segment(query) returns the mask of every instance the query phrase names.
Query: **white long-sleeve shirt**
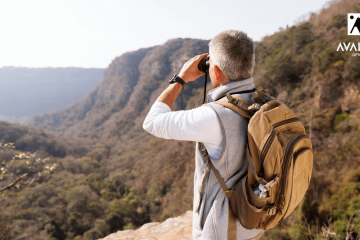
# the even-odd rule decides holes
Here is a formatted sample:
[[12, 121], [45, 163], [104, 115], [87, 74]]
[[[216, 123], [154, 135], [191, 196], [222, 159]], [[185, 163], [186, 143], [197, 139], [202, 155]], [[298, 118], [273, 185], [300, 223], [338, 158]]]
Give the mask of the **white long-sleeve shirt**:
[[[220, 121], [214, 111], [210, 107], [203, 105], [195, 109], [183, 111], [171, 111], [170, 107], [164, 103], [155, 101], [143, 124], [144, 129], [155, 136], [168, 139], [203, 142], [209, 154], [212, 159], [218, 159], [223, 149], [223, 134]], [[222, 85], [208, 92], [207, 99], [208, 102], [212, 102], [220, 98], [227, 92], [234, 93], [254, 89], [255, 85], [253, 82], [253, 77], [245, 80], [236, 82], [230, 82], [224, 85]]]
[[223, 135], [220, 124], [215, 112], [208, 106], [202, 106], [191, 110], [183, 111], [176, 111], [172, 112], [169, 106], [161, 102], [155, 102], [142, 125], [144, 129], [155, 136], [168, 139], [203, 142], [211, 158], [218, 159], [223, 148]]

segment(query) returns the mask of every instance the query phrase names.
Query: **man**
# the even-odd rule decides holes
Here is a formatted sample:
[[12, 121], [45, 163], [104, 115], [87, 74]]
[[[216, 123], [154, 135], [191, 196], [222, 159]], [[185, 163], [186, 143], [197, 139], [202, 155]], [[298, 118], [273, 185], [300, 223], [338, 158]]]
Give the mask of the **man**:
[[[255, 87], [252, 76], [255, 59], [255, 45], [252, 39], [248, 37], [246, 33], [234, 30], [228, 30], [217, 35], [209, 42], [209, 54], [198, 55], [185, 63], [178, 76], [179, 78], [160, 95], [152, 107], [143, 124], [144, 129], [155, 136], [170, 139], [196, 141], [194, 188], [193, 217], [193, 239], [227, 239], [229, 211], [229, 203], [219, 183], [205, 158], [201, 153], [201, 148], [199, 142], [203, 143], [207, 150], [212, 162], [224, 180], [229, 189], [234, 188], [237, 182], [247, 174], [247, 162], [245, 153], [247, 142], [247, 130], [248, 120], [226, 108], [212, 102], [216, 101], [230, 93], [241, 97], [249, 102]], [[210, 57], [209, 75], [212, 83], [215, 88], [207, 94], [207, 103], [195, 109], [185, 111], [171, 111], [173, 105], [182, 88], [183, 83], [192, 82], [204, 74], [198, 70], [199, 61], [208, 56]], [[237, 219], [236, 226], [237, 230], [236, 239], [252, 239], [259, 234], [260, 230], [248, 230], [242, 227]]]

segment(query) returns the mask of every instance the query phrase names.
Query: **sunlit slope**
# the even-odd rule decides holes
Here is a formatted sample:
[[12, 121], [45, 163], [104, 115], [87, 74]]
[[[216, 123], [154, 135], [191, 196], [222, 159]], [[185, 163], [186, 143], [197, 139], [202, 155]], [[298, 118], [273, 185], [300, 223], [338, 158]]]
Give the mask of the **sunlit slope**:
[[[208, 41], [203, 40], [185, 39], [173, 39], [162, 45], [146, 49], [142, 49], [124, 54], [114, 60], [105, 71], [103, 81], [85, 97], [78, 102], [61, 110], [34, 117], [30, 123], [32, 125], [41, 127], [47, 129], [70, 133], [78, 136], [82, 136], [94, 138], [118, 139], [137, 125], [141, 124], [147, 112], [154, 101], [157, 94], [168, 85], [168, 80], [174, 73], [178, 73], [182, 65], [190, 58], [194, 56], [208, 51]], [[192, 90], [202, 86], [204, 82], [198, 81], [197, 82], [189, 84], [181, 94], [176, 105], [180, 108], [185, 108], [188, 97], [192, 95]]]

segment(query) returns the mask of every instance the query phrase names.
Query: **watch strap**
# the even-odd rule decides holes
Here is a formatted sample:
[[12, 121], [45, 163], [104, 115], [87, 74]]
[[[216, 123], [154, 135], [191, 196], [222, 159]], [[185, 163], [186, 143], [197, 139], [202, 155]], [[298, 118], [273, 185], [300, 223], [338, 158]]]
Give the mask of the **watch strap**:
[[178, 76], [179, 75], [174, 74], [169, 81], [170, 84], [172, 84], [176, 82], [180, 83], [180, 85], [181, 83], [183, 90], [186, 84], [186, 82]]

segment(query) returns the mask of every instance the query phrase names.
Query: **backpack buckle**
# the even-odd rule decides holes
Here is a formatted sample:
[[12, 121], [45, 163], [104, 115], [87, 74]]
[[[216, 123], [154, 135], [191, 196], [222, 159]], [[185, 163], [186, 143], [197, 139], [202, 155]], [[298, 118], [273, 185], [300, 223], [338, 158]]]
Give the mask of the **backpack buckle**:
[[208, 156], [208, 153], [206, 149], [204, 149], [206, 148], [202, 149], [202, 151], [201, 151], [203, 156], [206, 157]]
[[273, 206], [267, 210], [267, 214], [270, 215], [275, 215], [276, 213], [276, 205]]
[[228, 102], [236, 106], [238, 105], [239, 102], [240, 101], [232, 97], [230, 93], [227, 94]]
[[238, 106], [239, 100], [238, 100], [234, 98], [229, 102], [232, 104], [236, 106]]
[[248, 107], [248, 110], [257, 111], [260, 109], [260, 105], [261, 104], [256, 103], [252, 104], [252, 105]]

